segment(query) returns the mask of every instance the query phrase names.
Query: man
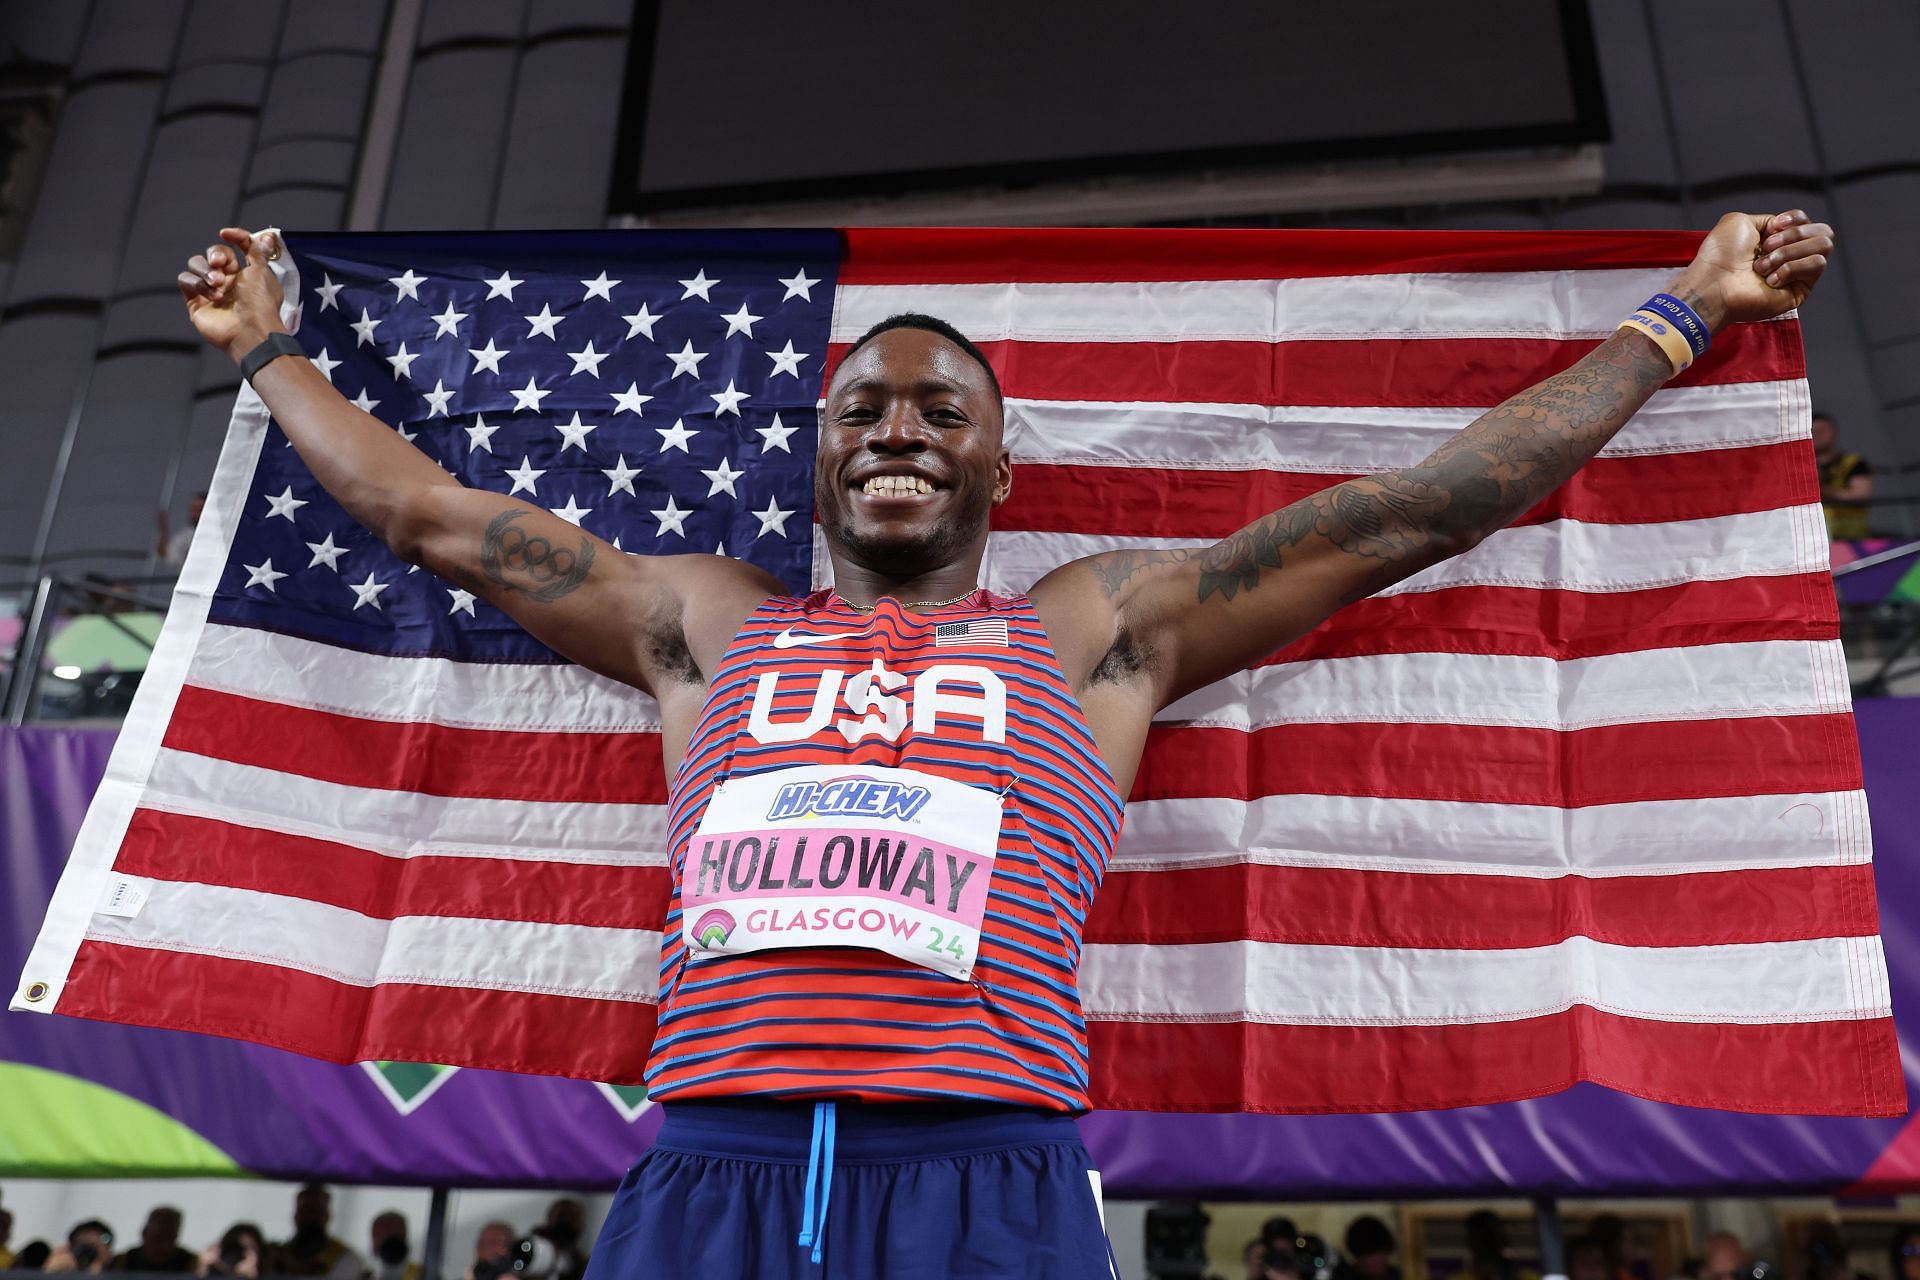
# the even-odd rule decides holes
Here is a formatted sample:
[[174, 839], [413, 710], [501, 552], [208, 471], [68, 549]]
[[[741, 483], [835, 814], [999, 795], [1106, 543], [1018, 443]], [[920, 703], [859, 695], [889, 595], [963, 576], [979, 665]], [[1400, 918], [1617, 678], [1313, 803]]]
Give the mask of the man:
[[[1708, 1235], [1703, 1244], [1700, 1272], [1700, 1280], [1735, 1280], [1748, 1272], [1748, 1256], [1744, 1244], [1738, 1235], [1728, 1230], [1718, 1230]], [[1897, 1272], [1891, 1280], [1903, 1280]]]
[[271, 1247], [266, 1271], [271, 1274], [291, 1276], [323, 1277], [327, 1280], [359, 1280], [366, 1270], [365, 1262], [344, 1242], [330, 1235], [331, 1193], [324, 1185], [308, 1183], [297, 1192], [293, 1217], [294, 1233], [289, 1239]]
[[371, 1280], [421, 1280], [422, 1271], [419, 1263], [410, 1260], [410, 1247], [406, 1219], [396, 1210], [387, 1210], [377, 1215], [369, 1226], [369, 1239], [372, 1262], [366, 1275]]
[[1362, 1215], [1349, 1224], [1344, 1236], [1345, 1258], [1335, 1270], [1335, 1280], [1401, 1280], [1400, 1270], [1392, 1264], [1396, 1241], [1392, 1231], [1380, 1218], [1370, 1215]]
[[42, 1269], [49, 1272], [65, 1271], [96, 1274], [104, 1271], [112, 1258], [113, 1233], [108, 1225], [98, 1219], [89, 1219], [76, 1224], [69, 1232], [65, 1243], [52, 1249]]
[[1870, 536], [1869, 522], [1870, 508], [1867, 504], [1873, 493], [1873, 469], [1863, 456], [1840, 449], [1836, 423], [1830, 414], [1817, 410], [1812, 414], [1811, 431], [1820, 478], [1822, 504], [1831, 539], [1858, 539]]
[[[630, 557], [532, 504], [468, 488], [345, 399], [282, 332], [279, 286], [265, 266], [280, 246], [229, 228], [178, 277], [194, 325], [241, 366], [320, 484], [399, 555], [492, 602], [566, 657], [652, 694], [660, 704], [675, 888], [662, 944], [658, 1035], [646, 1078], [665, 1115], [657, 1144], [626, 1180], [594, 1252], [598, 1275], [816, 1275], [830, 1246], [834, 1275], [1108, 1275], [1109, 1260], [1072, 1115], [1087, 1106], [1085, 1033], [1075, 986], [1081, 923], [1114, 842], [1153, 712], [1262, 659], [1342, 607], [1470, 547], [1532, 506], [1598, 450], [1679, 366], [1715, 328], [1778, 315], [1803, 301], [1825, 265], [1831, 230], [1799, 213], [1726, 216], [1670, 289], [1674, 309], [1620, 330], [1574, 366], [1491, 411], [1417, 467], [1348, 481], [1271, 514], [1205, 550], [1117, 550], [1061, 566], [1019, 597], [977, 588], [989, 513], [1013, 488], [999, 383], [978, 347], [933, 317], [894, 317], [852, 347], [825, 387], [814, 500], [836, 587], [796, 599], [761, 569], [713, 555]], [[901, 876], [942, 924], [910, 936], [850, 898]]]
[[14, 1223], [12, 1212], [0, 1207], [0, 1270], [5, 1270], [13, 1265], [14, 1255], [10, 1247], [11, 1235]]
[[464, 1280], [493, 1280], [511, 1268], [511, 1260], [517, 1238], [516, 1229], [505, 1221], [493, 1220], [483, 1225], [476, 1237], [473, 1260], [464, 1275]]
[[195, 1271], [197, 1263], [196, 1255], [178, 1245], [183, 1213], [178, 1208], [163, 1205], [152, 1210], [142, 1229], [140, 1243], [114, 1257], [109, 1270], [162, 1273]]
[[155, 554], [159, 559], [164, 572], [177, 576], [183, 567], [194, 535], [204, 511], [207, 493], [202, 491], [193, 494], [188, 507], [188, 527], [176, 535], [171, 534], [168, 512], [162, 507], [157, 512], [157, 538]]

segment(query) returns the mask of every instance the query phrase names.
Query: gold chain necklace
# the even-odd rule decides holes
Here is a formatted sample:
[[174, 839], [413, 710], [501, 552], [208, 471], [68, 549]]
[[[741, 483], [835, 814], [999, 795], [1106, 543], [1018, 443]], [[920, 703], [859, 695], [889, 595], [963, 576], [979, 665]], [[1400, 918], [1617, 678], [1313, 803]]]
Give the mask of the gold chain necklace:
[[[978, 591], [977, 587], [948, 600], [917, 602], [900, 602], [903, 609], [921, 609], [938, 608], [955, 604], [967, 599]], [[834, 595], [842, 600], [843, 604], [857, 612], [872, 612], [877, 608], [877, 604], [862, 606], [854, 603], [836, 591]]]

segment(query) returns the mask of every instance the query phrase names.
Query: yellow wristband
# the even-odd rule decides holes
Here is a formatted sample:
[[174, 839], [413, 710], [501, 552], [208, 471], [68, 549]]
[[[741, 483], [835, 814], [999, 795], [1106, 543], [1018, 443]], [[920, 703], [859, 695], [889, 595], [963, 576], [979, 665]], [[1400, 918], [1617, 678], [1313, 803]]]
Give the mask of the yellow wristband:
[[1693, 359], [1692, 349], [1686, 337], [1674, 328], [1668, 319], [1650, 311], [1640, 309], [1621, 322], [1619, 328], [1631, 329], [1646, 335], [1667, 355], [1676, 373], [1683, 371], [1689, 367]]

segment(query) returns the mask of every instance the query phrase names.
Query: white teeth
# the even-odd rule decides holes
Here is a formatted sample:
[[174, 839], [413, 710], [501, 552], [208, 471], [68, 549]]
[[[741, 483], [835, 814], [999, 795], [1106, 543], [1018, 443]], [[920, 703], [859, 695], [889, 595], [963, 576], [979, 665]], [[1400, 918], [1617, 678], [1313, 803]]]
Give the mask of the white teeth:
[[868, 478], [863, 487], [863, 493], [870, 495], [930, 494], [934, 492], [933, 484], [920, 477], [907, 475], [883, 475]]

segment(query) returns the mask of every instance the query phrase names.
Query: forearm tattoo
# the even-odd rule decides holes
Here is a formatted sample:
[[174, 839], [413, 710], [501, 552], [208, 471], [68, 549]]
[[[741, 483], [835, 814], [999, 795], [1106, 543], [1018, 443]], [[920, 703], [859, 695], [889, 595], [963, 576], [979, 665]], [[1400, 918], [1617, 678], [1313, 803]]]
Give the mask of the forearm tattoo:
[[552, 602], [568, 594], [585, 582], [596, 554], [590, 538], [582, 537], [577, 551], [555, 545], [544, 536], [529, 536], [517, 523], [528, 512], [510, 508], [490, 521], [482, 536], [481, 565], [489, 581], [523, 594], [536, 602]]
[[1423, 462], [1405, 469], [1344, 482], [1273, 513], [1200, 553], [1199, 602], [1217, 594], [1225, 601], [1260, 585], [1263, 570], [1282, 569], [1292, 549], [1313, 538], [1327, 539], [1345, 553], [1379, 562], [1346, 601], [1357, 600], [1464, 549], [1510, 522], [1551, 492], [1593, 456], [1673, 372], [1667, 357], [1644, 334], [1619, 330], [1577, 364], [1508, 400], [1447, 441]]

